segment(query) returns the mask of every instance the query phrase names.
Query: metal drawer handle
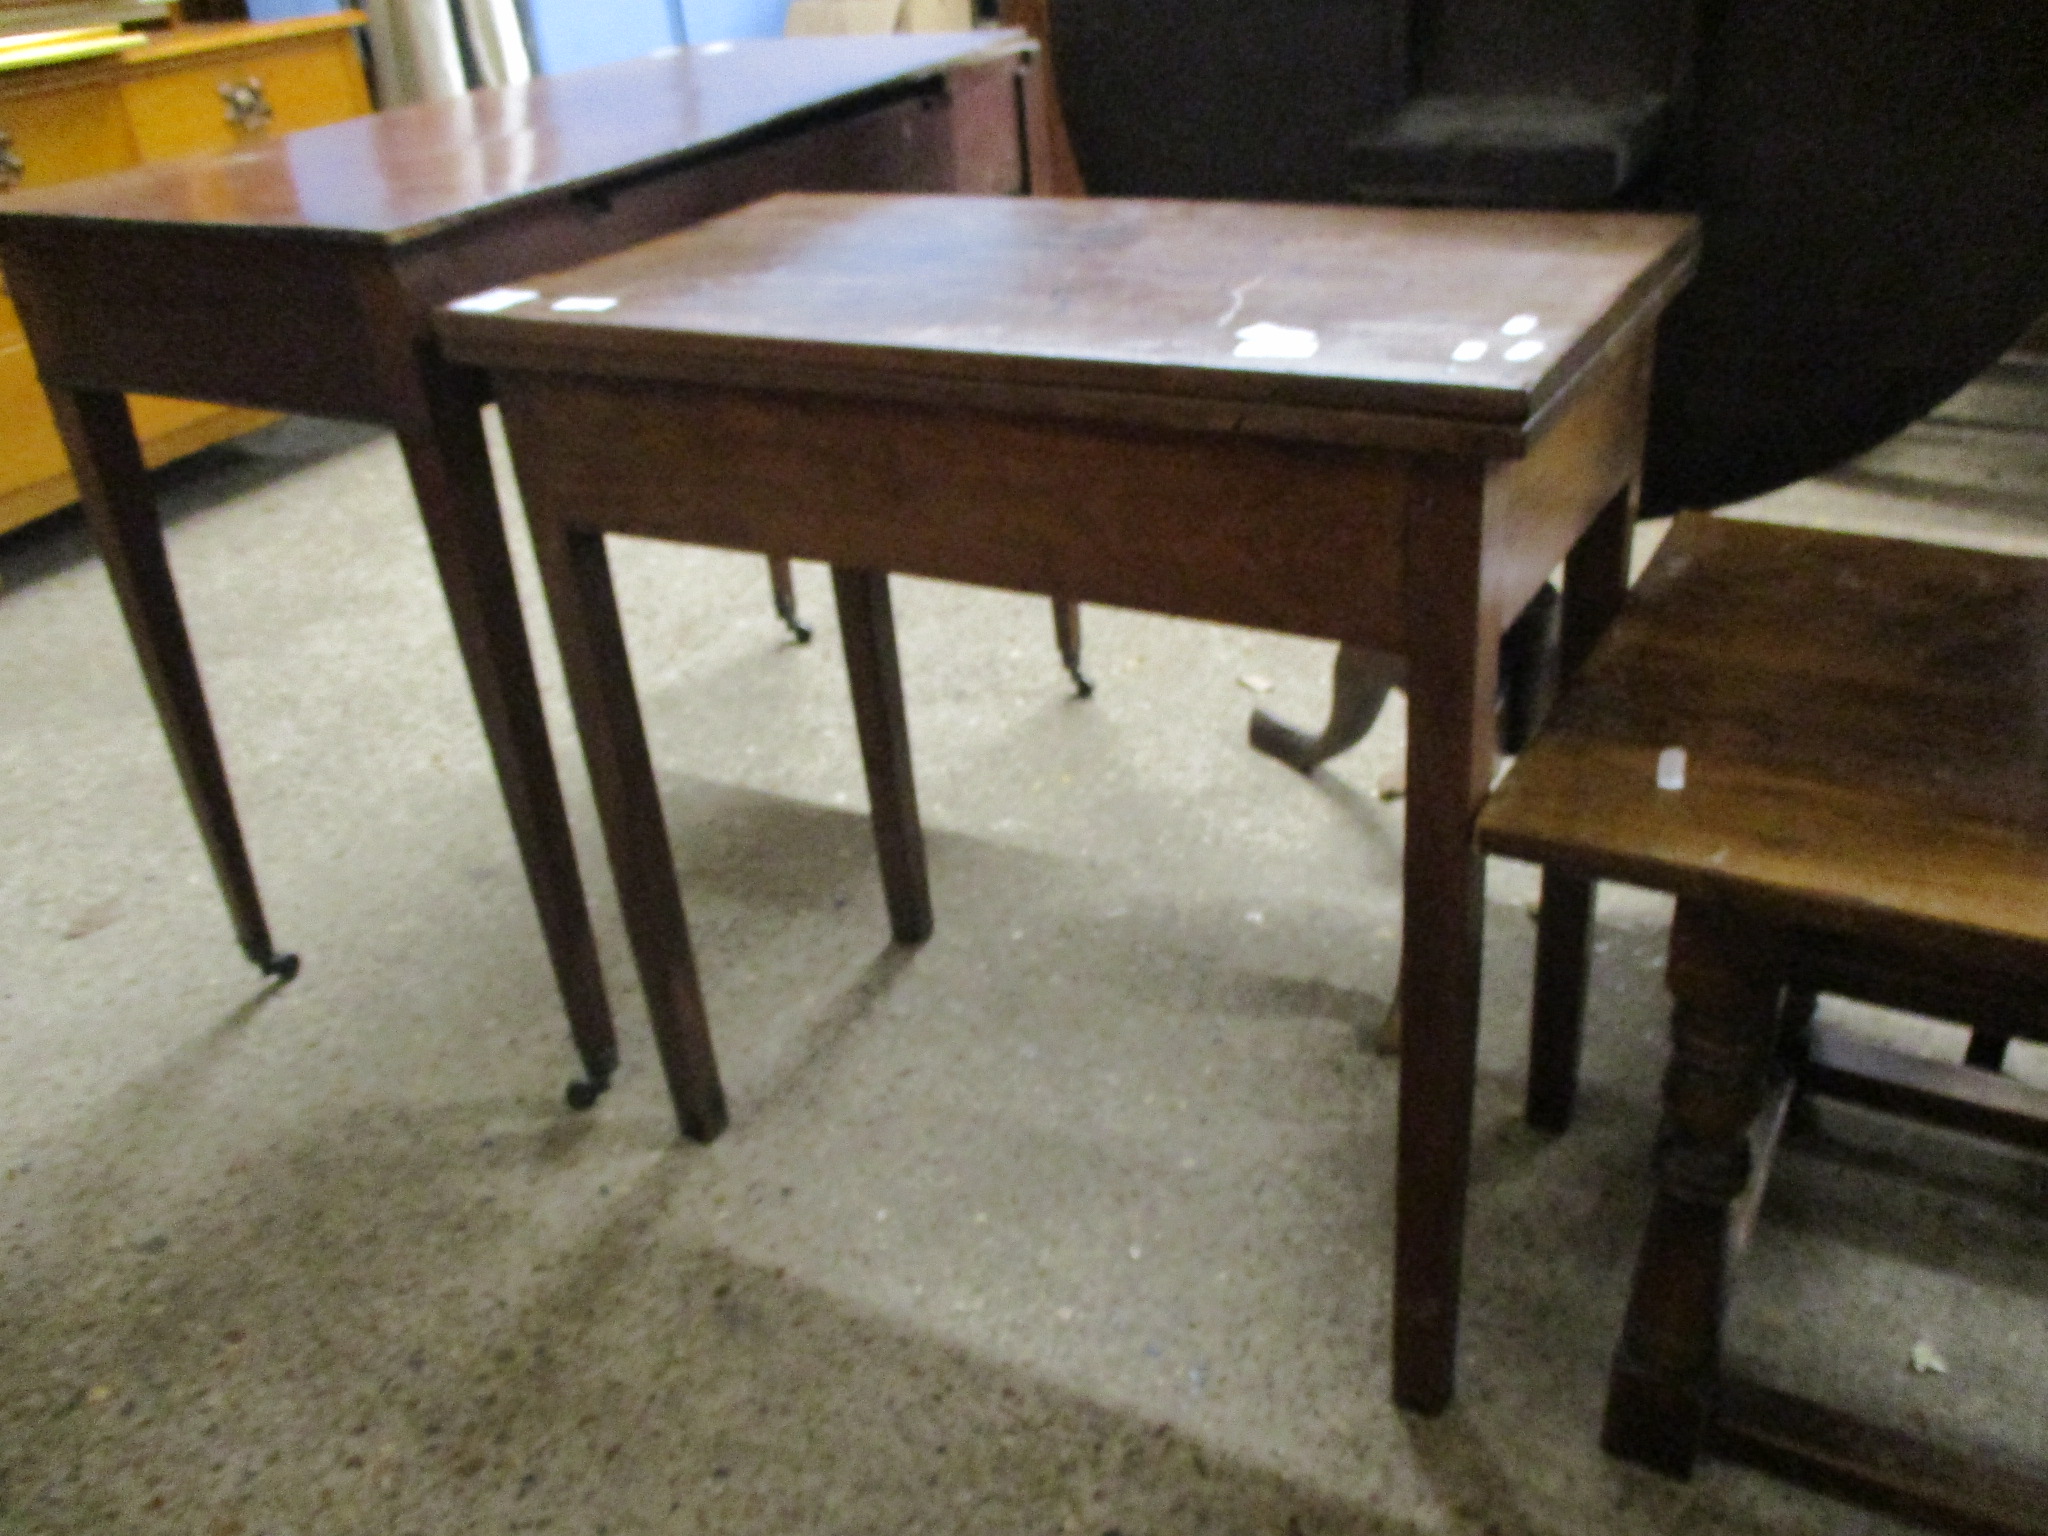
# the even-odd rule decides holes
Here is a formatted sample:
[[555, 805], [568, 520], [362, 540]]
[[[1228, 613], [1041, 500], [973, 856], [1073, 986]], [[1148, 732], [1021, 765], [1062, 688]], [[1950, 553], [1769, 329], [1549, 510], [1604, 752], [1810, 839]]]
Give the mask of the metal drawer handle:
[[226, 121], [237, 130], [245, 134], [257, 134], [268, 127], [274, 114], [260, 79], [252, 76], [240, 83], [224, 82], [218, 85], [217, 90], [226, 107]]
[[26, 164], [14, 147], [13, 139], [4, 130], [0, 130], [0, 193], [21, 186], [26, 176]]

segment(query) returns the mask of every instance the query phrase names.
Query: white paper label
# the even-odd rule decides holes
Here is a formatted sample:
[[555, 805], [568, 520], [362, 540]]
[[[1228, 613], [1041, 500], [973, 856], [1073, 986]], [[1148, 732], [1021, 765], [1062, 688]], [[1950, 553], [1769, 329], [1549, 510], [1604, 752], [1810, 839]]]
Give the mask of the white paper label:
[[1235, 331], [1239, 342], [1233, 352], [1236, 357], [1246, 359], [1283, 359], [1298, 360], [1313, 357], [1319, 349], [1319, 337], [1313, 330], [1264, 322], [1260, 322]]
[[449, 305], [450, 309], [464, 313], [483, 314], [495, 314], [539, 298], [537, 291], [515, 288], [501, 287], [484, 291], [455, 301]]
[[563, 313], [603, 313], [615, 308], [619, 301], [612, 297], [570, 296], [555, 300], [550, 306], [552, 311]]
[[1685, 789], [1687, 770], [1687, 755], [1684, 748], [1675, 746], [1664, 749], [1658, 756], [1656, 771], [1656, 782], [1659, 789], [1665, 791], [1679, 791]]

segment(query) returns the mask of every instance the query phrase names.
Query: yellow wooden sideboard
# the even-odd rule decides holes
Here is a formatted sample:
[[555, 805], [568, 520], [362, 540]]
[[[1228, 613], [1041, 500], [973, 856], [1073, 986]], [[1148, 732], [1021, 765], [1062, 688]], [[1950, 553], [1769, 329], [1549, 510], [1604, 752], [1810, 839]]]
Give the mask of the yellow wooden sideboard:
[[[149, 43], [112, 58], [0, 74], [0, 201], [11, 190], [100, 174], [138, 163], [233, 147], [251, 136], [294, 131], [365, 113], [372, 109], [353, 30], [365, 21], [359, 12], [347, 12], [274, 23], [191, 23], [158, 33]], [[17, 316], [0, 287], [0, 533], [74, 501], [77, 493], [44, 402]], [[147, 461], [160, 464], [274, 419], [260, 412], [133, 395], [131, 405]], [[149, 315], [117, 316], [119, 325], [148, 325]]]

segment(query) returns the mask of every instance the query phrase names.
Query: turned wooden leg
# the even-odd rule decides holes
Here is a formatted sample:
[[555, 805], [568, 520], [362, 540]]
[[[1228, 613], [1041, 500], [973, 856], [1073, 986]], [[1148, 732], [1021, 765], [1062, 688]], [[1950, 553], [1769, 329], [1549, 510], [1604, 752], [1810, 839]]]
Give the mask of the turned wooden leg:
[[1680, 901], [1672, 932], [1669, 980], [1674, 999], [1672, 1060], [1664, 1084], [1664, 1113], [1655, 1151], [1657, 1194], [1639, 1258], [1624, 1328], [1611, 1375], [1601, 1443], [1611, 1453], [1675, 1476], [1689, 1475], [1714, 1411], [1730, 1271], [1740, 1238], [1736, 1204], [1755, 1174], [1751, 1135], [1764, 1107], [1771, 1065], [1777, 1052], [1785, 960], [1774, 932], [1725, 908]]
[[902, 692], [886, 571], [833, 568], [833, 581], [871, 808], [871, 818], [894, 938], [901, 943], [922, 943], [933, 932], [933, 915]]
[[787, 558], [770, 555], [768, 559], [774, 608], [778, 616], [790, 631], [795, 641], [800, 644], [809, 643], [814, 631], [800, 619], [795, 592], [791, 562]]
[[1076, 688], [1077, 696], [1084, 699], [1092, 696], [1095, 686], [1082, 669], [1082, 645], [1080, 608], [1077, 603], [1063, 599], [1053, 599], [1052, 606], [1056, 641], [1063, 664]]
[[673, 1105], [684, 1135], [707, 1142], [724, 1130], [728, 1119], [665, 823], [637, 702], [602, 534], [559, 526], [529, 488], [528, 507], [534, 542], [624, 918]]
[[[1525, 1109], [1528, 1124], [1558, 1134], [1568, 1128], [1573, 1111], [1582, 1049], [1583, 1018], [1590, 968], [1595, 895], [1594, 882], [1553, 868], [1543, 872], [1532, 1010], [1530, 1062]], [[1636, 488], [1633, 484], [1604, 508], [1567, 557], [1559, 646], [1560, 687], [1567, 687], [1625, 601], [1636, 506]]]
[[78, 484], [87, 522], [106, 569], [243, 953], [266, 974], [287, 982], [298, 972], [298, 958], [274, 949], [237, 818], [224, 765], [170, 571], [156, 504], [124, 397], [120, 393], [52, 388], [46, 392]]
[[1407, 667], [1402, 657], [1347, 643], [1339, 647], [1333, 671], [1331, 714], [1321, 734], [1311, 735], [1259, 709], [1253, 713], [1248, 734], [1251, 747], [1308, 775], [1323, 763], [1358, 744], [1377, 721], [1391, 690], [1402, 683]]

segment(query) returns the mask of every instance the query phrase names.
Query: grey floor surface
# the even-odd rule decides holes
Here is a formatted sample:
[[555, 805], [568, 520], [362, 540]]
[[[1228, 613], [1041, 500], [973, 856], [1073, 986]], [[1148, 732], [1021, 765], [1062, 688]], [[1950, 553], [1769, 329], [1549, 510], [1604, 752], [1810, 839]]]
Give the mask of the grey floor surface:
[[[237, 955], [103, 578], [64, 519], [0, 546], [0, 1521], [4, 1532], [702, 1532], [1467, 1533], [1889, 1532], [1889, 1524], [1719, 1464], [1682, 1486], [1607, 1461], [1594, 1444], [1606, 1368], [1643, 1215], [1663, 1041], [1662, 902], [1619, 890], [1606, 895], [1581, 1124], [1557, 1141], [1519, 1125], [1533, 875], [1494, 868], [1460, 1401], [1438, 1421], [1403, 1418], [1386, 1398], [1394, 1065], [1358, 1047], [1394, 983], [1401, 810], [1374, 792], [1403, 749], [1397, 709], [1356, 752], [1309, 782], [1246, 750], [1245, 713], [1257, 702], [1307, 720], [1323, 708], [1327, 645], [1090, 609], [1091, 703], [1066, 696], [1042, 601], [900, 580], [899, 623], [940, 925], [915, 954], [889, 948], [824, 573], [799, 572], [818, 643], [784, 643], [757, 559], [629, 543], [616, 554], [629, 629], [735, 1118], [715, 1147], [679, 1144], [658, 1079], [550, 649], [542, 663], [627, 1056], [619, 1086], [592, 1115], [560, 1107], [573, 1059], [396, 451], [388, 438], [294, 422], [167, 475], [172, 552], [276, 933], [306, 961], [296, 984], [266, 991]], [[1945, 1434], [2048, 1455], [2040, 1386], [2048, 1350], [2047, 1183], [2041, 1165], [1842, 1120], [1780, 1174], [1733, 1325], [1737, 1347], [1775, 1380]], [[1748, 509], [1760, 514], [2048, 553], [2048, 373], [2009, 365], [1863, 464]], [[1957, 1039], [1877, 1018], [1931, 1051]], [[1910, 1369], [1923, 1340], [1949, 1369]]]

